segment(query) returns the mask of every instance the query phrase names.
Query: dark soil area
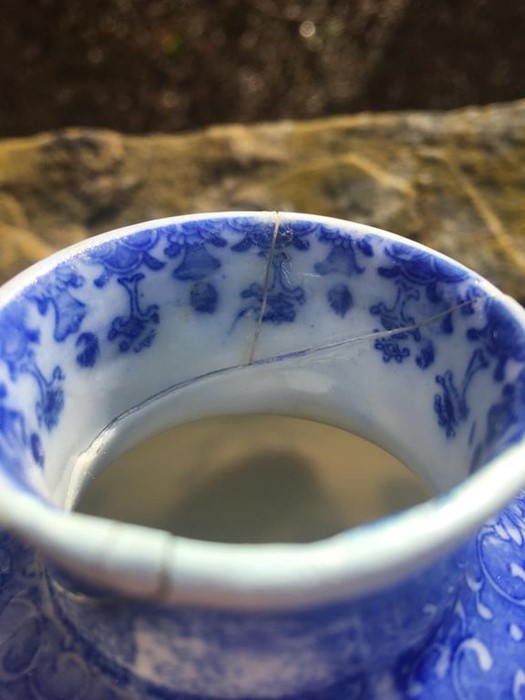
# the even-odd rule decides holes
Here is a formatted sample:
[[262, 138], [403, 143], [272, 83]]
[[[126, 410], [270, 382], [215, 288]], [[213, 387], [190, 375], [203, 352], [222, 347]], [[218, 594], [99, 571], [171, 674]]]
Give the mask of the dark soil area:
[[25, 134], [72, 125], [101, 126], [128, 132], [169, 131], [193, 128], [212, 123], [310, 117], [363, 110], [386, 110], [412, 108], [439, 109], [525, 97], [525, 2], [518, 0], [312, 0], [306, 2], [261, 0], [2, 0], [0, 27], [0, 136]]

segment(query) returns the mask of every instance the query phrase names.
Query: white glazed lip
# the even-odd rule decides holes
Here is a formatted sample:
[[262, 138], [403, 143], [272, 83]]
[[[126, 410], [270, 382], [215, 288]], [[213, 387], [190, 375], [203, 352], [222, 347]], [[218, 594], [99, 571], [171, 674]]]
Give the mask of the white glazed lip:
[[[26, 540], [67, 570], [83, 579], [131, 596], [173, 603], [216, 605], [233, 609], [274, 609], [306, 606], [359, 596], [401, 580], [456, 548], [511, 499], [525, 484], [525, 444], [522, 440], [448, 493], [402, 513], [311, 544], [234, 545], [190, 540], [155, 530], [58, 510], [27, 494], [19, 492], [4, 475], [0, 475], [0, 522], [5, 528]], [[93, 242], [187, 218], [230, 217], [232, 212], [165, 219], [118, 230], [73, 246], [32, 267], [5, 285], [0, 293], [0, 303], [6, 304], [24, 289], [25, 285], [71, 256], [89, 249]], [[525, 312], [518, 304], [487, 283], [483, 283], [490, 296], [497, 297], [525, 327]], [[337, 220], [300, 214], [302, 219], [332, 223]], [[381, 235], [396, 241], [401, 239], [393, 234], [375, 230]], [[369, 227], [351, 224], [356, 230], [375, 231]], [[260, 217], [259, 213], [243, 213], [247, 216]]]

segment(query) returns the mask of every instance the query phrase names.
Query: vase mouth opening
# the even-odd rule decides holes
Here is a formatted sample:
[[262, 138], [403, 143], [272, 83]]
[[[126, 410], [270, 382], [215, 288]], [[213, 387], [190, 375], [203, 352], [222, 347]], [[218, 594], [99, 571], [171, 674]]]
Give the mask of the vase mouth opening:
[[[362, 594], [403, 578], [456, 548], [525, 485], [525, 311], [459, 263], [392, 234], [357, 224], [303, 214], [232, 212], [165, 219], [105, 234], [56, 255], [19, 276], [0, 291], [0, 383], [1, 437], [0, 509], [2, 524], [40, 548], [52, 561], [82, 580], [139, 598], [256, 609], [308, 604]], [[209, 415], [270, 413], [310, 419], [349, 430], [387, 449], [432, 487], [438, 496], [409, 510], [308, 544], [232, 544], [202, 541], [70, 512], [85, 484], [121, 452], [155, 432]]]
[[435, 491], [390, 453], [358, 435], [318, 420], [318, 411], [313, 404], [308, 407], [314, 420], [279, 413], [231, 412], [181, 423], [148, 437], [122, 452], [113, 448], [105, 451], [103, 463], [90, 463], [91, 476], [85, 479], [80, 489], [72, 488], [70, 494], [81, 491], [75, 502], [67, 505], [76, 512], [159, 529], [194, 540], [234, 544], [307, 543], [316, 542], [363, 524], [372, 522], [430, 499]]

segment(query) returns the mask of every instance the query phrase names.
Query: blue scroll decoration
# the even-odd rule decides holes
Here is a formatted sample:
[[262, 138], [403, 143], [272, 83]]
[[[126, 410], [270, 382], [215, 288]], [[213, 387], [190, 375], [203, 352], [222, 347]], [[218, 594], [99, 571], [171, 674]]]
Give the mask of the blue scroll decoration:
[[[367, 258], [372, 258], [374, 253], [370, 237], [366, 236], [357, 238], [325, 226], [319, 226], [317, 238], [323, 244], [329, 246], [329, 251], [324, 259], [315, 263], [314, 268], [315, 272], [321, 276], [332, 275], [347, 277], [363, 274], [366, 269], [365, 262]], [[329, 308], [340, 318], [344, 318], [352, 308], [354, 303], [352, 293], [347, 283], [341, 281], [331, 286], [328, 290], [326, 296]]]
[[184, 223], [175, 228], [171, 227], [167, 229], [166, 236], [168, 243], [163, 252], [170, 258], [176, 259], [177, 263], [171, 274], [177, 280], [190, 283], [189, 294], [189, 301], [192, 308], [198, 313], [211, 314], [215, 312], [219, 303], [219, 293], [216, 285], [207, 279], [221, 268], [221, 260], [213, 254], [213, 250], [227, 247], [227, 240], [221, 235], [224, 226], [216, 222], [199, 221]]
[[83, 332], [76, 338], [76, 347], [78, 351], [76, 358], [77, 363], [80, 367], [87, 368], [92, 368], [96, 363], [100, 354], [100, 345], [97, 336], [91, 332]]
[[487, 413], [485, 431], [484, 435], [474, 450], [471, 465], [472, 473], [489, 460], [493, 458], [502, 451], [522, 438], [525, 432], [525, 369], [522, 369], [515, 380], [502, 385], [500, 398], [492, 405]]
[[64, 393], [63, 388], [64, 374], [62, 368], [57, 364], [51, 371], [50, 376], [46, 376], [37, 363], [34, 348], [40, 341], [40, 335], [38, 330], [29, 326], [27, 322], [27, 307], [23, 300], [17, 300], [6, 306], [0, 314], [0, 359], [6, 364], [11, 380], [16, 381], [20, 375], [30, 375], [35, 382], [38, 392], [38, 396], [35, 406], [35, 410], [39, 425], [43, 426], [48, 430], [55, 429], [64, 406]]
[[377, 338], [374, 342], [374, 347], [382, 353], [384, 362], [394, 361], [400, 363], [410, 356], [410, 341], [414, 342], [419, 351], [416, 357], [416, 364], [422, 369], [426, 369], [434, 360], [434, 345], [430, 339], [424, 338], [420, 328], [416, 326], [415, 318], [408, 313], [407, 308], [411, 300], [417, 300], [421, 297], [419, 291], [401, 279], [396, 281], [396, 297], [393, 304], [389, 307], [384, 301], [370, 306], [370, 313], [380, 319], [382, 328], [388, 331], [396, 331], [396, 329], [404, 329], [394, 333]]
[[484, 308], [485, 318], [485, 325], [481, 328], [470, 328], [467, 333], [468, 339], [472, 341], [480, 341], [487, 354], [495, 359], [496, 363], [494, 370], [494, 379], [499, 382], [503, 381], [505, 374], [505, 369], [509, 361], [525, 362], [525, 344], [522, 339], [523, 331], [519, 322], [498, 298], [487, 298]]
[[370, 258], [374, 255], [371, 238], [367, 236], [357, 237], [342, 233], [334, 227], [320, 226], [318, 236], [319, 241], [329, 246], [329, 252], [324, 260], [315, 264], [313, 269], [322, 276], [336, 273], [340, 273], [346, 276], [358, 275], [364, 273], [366, 269], [363, 262], [366, 258]]
[[152, 254], [152, 250], [158, 243], [160, 237], [158, 229], [136, 232], [133, 236], [104, 242], [93, 248], [88, 254], [88, 261], [102, 266], [102, 272], [94, 282], [97, 287], [102, 288], [113, 278], [131, 274], [143, 267], [152, 271], [158, 271], [164, 267], [165, 263]]
[[108, 336], [109, 341], [119, 340], [118, 346], [121, 352], [126, 352], [131, 349], [135, 352], [140, 352], [143, 348], [151, 346], [156, 334], [155, 326], [159, 324], [160, 319], [159, 312], [159, 305], [151, 304], [142, 309], [139, 293], [139, 284], [144, 278], [144, 274], [137, 273], [129, 277], [119, 277], [117, 281], [125, 289], [128, 300], [127, 314], [117, 316], [112, 320]]
[[397, 242], [390, 245], [384, 251], [390, 262], [389, 266], [381, 266], [378, 270], [379, 275], [388, 279], [402, 279], [412, 286], [423, 290], [428, 301], [437, 304], [449, 301], [449, 285], [455, 285], [468, 279], [469, 271], [428, 251], [416, 249], [401, 242]]
[[290, 259], [289, 248], [302, 252], [309, 249], [311, 243], [306, 239], [311, 232], [311, 226], [295, 226], [276, 231], [275, 240], [271, 229], [253, 230], [248, 229], [243, 239], [232, 247], [233, 252], [245, 252], [256, 246], [259, 255], [269, 261], [264, 285], [256, 281], [241, 291], [241, 298], [248, 301], [239, 312], [237, 319], [249, 314], [261, 318], [262, 323], [281, 324], [294, 322], [298, 312], [298, 308], [306, 303], [306, 295], [302, 286], [290, 284]]
[[201, 313], [213, 314], [216, 311], [219, 299], [219, 295], [217, 289], [213, 284], [206, 282], [196, 282], [192, 287], [190, 291], [190, 303], [192, 307], [196, 312]]
[[50, 273], [37, 280], [27, 291], [27, 298], [35, 302], [41, 315], [45, 316], [50, 308], [54, 311], [54, 339], [58, 342], [64, 341], [69, 335], [78, 331], [86, 314], [86, 304], [76, 298], [71, 290], [82, 288], [85, 281], [83, 276], [78, 273], [72, 265], [63, 263]]
[[[494, 381], [499, 383], [504, 381], [508, 363], [525, 363], [525, 346], [519, 322], [513, 317], [505, 305], [498, 298], [486, 297], [483, 306], [483, 327], [469, 327], [466, 334], [469, 341], [477, 345], [472, 352], [470, 361], [459, 387], [455, 385], [451, 370], [436, 377], [436, 382], [442, 386], [442, 394], [435, 397], [434, 406], [440, 427], [444, 429], [447, 439], [455, 436], [460, 423], [465, 422], [469, 414], [466, 398], [467, 389], [476, 373], [491, 367]], [[476, 449], [472, 461], [472, 470], [477, 469], [494, 451], [493, 447], [512, 424], [518, 421], [516, 403], [520, 394], [520, 381], [516, 384], [505, 384], [501, 402], [496, 404], [489, 410], [485, 436]]]
[[447, 370], [441, 375], [436, 376], [435, 381], [441, 388], [441, 393], [434, 396], [434, 409], [438, 419], [438, 424], [445, 432], [447, 439], [455, 436], [459, 425], [467, 420], [470, 411], [467, 401], [467, 395], [468, 389], [475, 375], [480, 371], [488, 367], [489, 363], [483, 351], [479, 348], [473, 352], [459, 386], [455, 383], [453, 371]]
[[22, 412], [9, 405], [8, 390], [4, 382], [0, 382], [0, 463], [18, 483], [24, 486], [22, 464], [23, 456], [28, 449], [33, 460], [39, 467], [44, 467], [45, 457], [40, 437], [37, 432], [28, 433], [25, 416]]
[[[153, 230], [139, 232], [125, 239], [108, 241], [94, 248], [88, 255], [89, 261], [102, 267], [102, 272], [94, 281], [95, 287], [104, 288], [114, 277], [123, 290], [126, 301], [126, 312], [113, 317], [107, 335], [108, 340], [117, 342], [120, 352], [139, 352], [151, 345], [156, 335], [156, 327], [160, 323], [159, 306], [153, 303], [142, 309], [140, 298], [141, 294], [140, 284], [146, 276], [140, 271], [141, 267], [154, 272], [164, 269], [166, 263], [152, 253], [160, 238], [160, 230]], [[80, 363], [95, 360], [98, 353], [94, 352], [95, 344], [91, 342], [89, 354], [81, 355]]]
[[327, 295], [327, 300], [330, 307], [334, 313], [342, 318], [344, 318], [353, 305], [353, 300], [351, 292], [348, 286], [343, 283], [338, 283], [329, 288]]
[[[424, 370], [433, 364], [435, 357], [435, 347], [431, 339], [425, 335], [420, 327], [415, 327], [416, 319], [410, 315], [408, 309], [412, 302], [418, 301], [429, 308], [430, 314], [437, 315], [464, 301], [457, 295], [451, 297], [451, 290], [468, 278], [468, 272], [424, 250], [417, 250], [401, 242], [396, 242], [386, 247], [384, 252], [390, 264], [380, 266], [377, 271], [380, 277], [395, 281], [396, 296], [394, 302], [389, 304], [382, 301], [371, 306], [370, 313], [379, 317], [383, 329], [390, 331], [400, 329], [399, 333], [375, 340], [375, 348], [381, 351], [385, 362], [393, 359], [397, 362], [402, 362], [415, 352], [414, 358], [418, 367]], [[445, 313], [439, 321], [439, 332], [448, 335], [453, 334], [452, 315]]]

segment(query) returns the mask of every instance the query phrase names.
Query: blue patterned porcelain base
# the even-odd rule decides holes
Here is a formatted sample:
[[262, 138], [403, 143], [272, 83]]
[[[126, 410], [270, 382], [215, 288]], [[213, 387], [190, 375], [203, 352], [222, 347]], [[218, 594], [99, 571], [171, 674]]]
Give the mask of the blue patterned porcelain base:
[[[220, 569], [218, 583], [209, 578], [210, 598], [182, 604], [166, 597], [171, 579], [158, 594], [131, 599], [104, 585], [96, 591], [97, 573], [121, 556], [108, 540], [85, 568], [87, 585], [67, 557], [68, 547], [84, 547], [83, 541], [62, 545], [76, 515], [62, 515], [60, 535], [31, 528], [30, 503], [55, 517], [74, 503], [83, 484], [120, 449], [175, 421], [235, 410], [271, 410], [335, 422], [384, 445], [433, 485], [445, 519], [457, 485], [469, 483], [491, 460], [521, 446], [525, 432], [525, 314], [478, 276], [444, 257], [395, 236], [343, 222], [301, 215], [231, 214], [181, 218], [148, 224], [92, 240], [32, 269], [6, 287], [0, 297], [0, 471], [5, 525], [34, 548], [5, 533], [0, 536], [0, 700], [340, 700], [380, 698], [525, 698], [525, 495], [521, 494], [468, 538], [451, 535], [449, 546], [381, 586], [374, 575], [378, 562], [370, 562], [370, 584], [351, 584], [354, 535], [344, 533], [333, 540], [349, 557], [349, 584], [336, 572], [340, 557], [326, 557], [323, 548], [295, 549], [288, 566], [310, 551], [311, 563], [298, 600], [293, 589], [272, 606], [271, 587], [249, 590], [250, 572], [232, 584], [232, 572]], [[184, 577], [187, 549], [179, 543], [174, 568], [187, 601], [202, 582]], [[334, 566], [333, 596], [325, 593], [314, 577]], [[252, 547], [254, 576], [267, 580], [280, 571], [257, 573], [257, 558], [274, 556]], [[390, 519], [359, 528], [366, 538], [389, 528]], [[141, 552], [128, 547], [131, 572], [140, 568]], [[234, 603], [222, 606], [226, 589]], [[399, 545], [385, 540], [385, 550]]]
[[[167, 614], [164, 609], [136, 608], [130, 603], [108, 606], [72, 601], [51, 583], [31, 553], [4, 535], [1, 542], [0, 653], [0, 697], [4, 700], [154, 700], [210, 700], [218, 698], [285, 698], [289, 700], [325, 700], [384, 698], [450, 699], [509, 698], [519, 700], [525, 696], [525, 588], [523, 570], [525, 539], [525, 499], [521, 496], [485, 527], [468, 546], [455, 572], [446, 571], [429, 585], [421, 600], [410, 600], [410, 612], [403, 629], [374, 618], [373, 604], [357, 613], [344, 604], [302, 613], [274, 615], [254, 621], [248, 616], [187, 609]], [[156, 673], [165, 683], [146, 681], [134, 668], [140, 664], [140, 634], [147, 634], [151, 655], [161, 645]], [[384, 666], [375, 647], [377, 643], [404, 647], [409, 629], [417, 643]], [[239, 694], [238, 687], [250, 672], [257, 674], [260, 659], [259, 694]], [[184, 669], [190, 646], [199, 644], [198, 679], [192, 679]], [[233, 642], [240, 655], [233, 672], [222, 665], [221, 648]], [[443, 609], [435, 589], [459, 578], [457, 592]], [[302, 656], [304, 675], [291, 679], [286, 666], [289, 654]], [[203, 677], [212, 685], [228, 685], [223, 695], [200, 693]], [[282, 662], [273, 664], [271, 675], [264, 670], [269, 647]], [[279, 690], [283, 677], [299, 691], [284, 696]], [[394, 590], [389, 603], [399, 604], [399, 590]], [[308, 666], [314, 663], [318, 666], [314, 682]], [[182, 680], [187, 691], [176, 690]], [[429, 631], [424, 618], [434, 621]], [[206, 644], [202, 639], [202, 628], [206, 627]]]

